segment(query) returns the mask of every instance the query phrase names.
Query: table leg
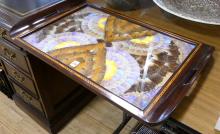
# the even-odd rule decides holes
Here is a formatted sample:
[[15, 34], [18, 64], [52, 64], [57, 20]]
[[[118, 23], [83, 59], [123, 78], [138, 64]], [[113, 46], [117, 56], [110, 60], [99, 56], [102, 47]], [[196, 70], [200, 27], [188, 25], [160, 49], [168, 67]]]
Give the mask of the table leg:
[[114, 130], [113, 134], [119, 134], [121, 131], [129, 121], [130, 120], [132, 116], [131, 116], [128, 114], [124, 112], [123, 113], [123, 117], [122, 121], [115, 131]]

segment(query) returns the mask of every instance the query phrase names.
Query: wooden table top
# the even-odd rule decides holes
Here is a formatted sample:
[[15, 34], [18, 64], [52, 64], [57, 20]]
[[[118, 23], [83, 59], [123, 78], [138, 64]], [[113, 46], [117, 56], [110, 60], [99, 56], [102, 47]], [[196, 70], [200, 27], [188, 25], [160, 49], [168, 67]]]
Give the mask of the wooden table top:
[[[178, 107], [173, 116], [180, 121], [194, 128], [203, 133], [218, 133], [214, 129], [215, 124], [217, 120], [220, 115], [220, 94], [219, 90], [220, 84], [220, 57], [219, 59], [220, 51], [220, 26], [216, 26], [197, 23], [182, 19], [167, 13], [163, 11], [153, 3], [149, 1], [142, 5], [143, 7], [139, 9], [131, 11], [122, 11], [116, 10], [123, 14], [150, 24], [159, 28], [181, 35], [201, 42], [215, 47], [215, 51], [213, 55], [213, 61], [207, 66], [196, 87], [189, 97], [186, 97], [182, 104]], [[90, 0], [88, 1], [96, 4], [103, 7], [107, 7], [106, 3], [100, 0]]]

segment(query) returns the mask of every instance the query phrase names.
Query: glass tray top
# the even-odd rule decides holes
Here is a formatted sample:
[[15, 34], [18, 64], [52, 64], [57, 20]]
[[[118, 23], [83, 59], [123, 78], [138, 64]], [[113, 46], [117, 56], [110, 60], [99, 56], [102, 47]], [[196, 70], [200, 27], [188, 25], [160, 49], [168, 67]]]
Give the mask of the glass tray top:
[[138, 108], [144, 110], [165, 84], [168, 80], [178, 69], [195, 47], [195, 44], [190, 44], [146, 28], [97, 10], [90, 7], [86, 7], [34, 33], [23, 38], [27, 42], [35, 47], [51, 56], [64, 64], [77, 71], [86, 77], [96, 82], [105, 88], [105, 89], [121, 98]]
[[0, 7], [6, 8], [7, 9], [19, 15], [25, 15], [40, 8], [50, 5], [51, 5], [57, 2], [62, 1], [64, 0], [0, 0]]

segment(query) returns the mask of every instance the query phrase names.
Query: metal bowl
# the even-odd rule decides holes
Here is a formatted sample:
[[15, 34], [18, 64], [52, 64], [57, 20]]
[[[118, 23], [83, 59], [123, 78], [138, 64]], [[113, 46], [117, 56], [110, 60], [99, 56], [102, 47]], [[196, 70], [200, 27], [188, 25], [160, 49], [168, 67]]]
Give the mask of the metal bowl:
[[153, 0], [159, 7], [168, 12], [175, 15], [185, 19], [191, 20], [193, 21], [207, 24], [220, 25], [220, 0]]

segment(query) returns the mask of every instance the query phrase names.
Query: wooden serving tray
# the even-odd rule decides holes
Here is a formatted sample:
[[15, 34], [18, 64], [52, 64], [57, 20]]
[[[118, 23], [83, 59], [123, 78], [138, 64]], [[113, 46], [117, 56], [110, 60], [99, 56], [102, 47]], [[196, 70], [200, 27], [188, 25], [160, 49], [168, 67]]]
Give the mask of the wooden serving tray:
[[162, 30], [142, 22], [103, 8], [99, 8], [87, 4], [83, 4], [71, 10], [44, 21], [40, 24], [32, 25], [27, 29], [14, 34], [14, 42], [27, 51], [37, 57], [96, 94], [104, 98], [108, 101], [134, 116], [139, 120], [145, 123], [156, 124], [168, 118], [169, 116], [182, 100], [200, 73], [203, 68], [209, 60], [213, 51], [213, 48], [201, 43]]

